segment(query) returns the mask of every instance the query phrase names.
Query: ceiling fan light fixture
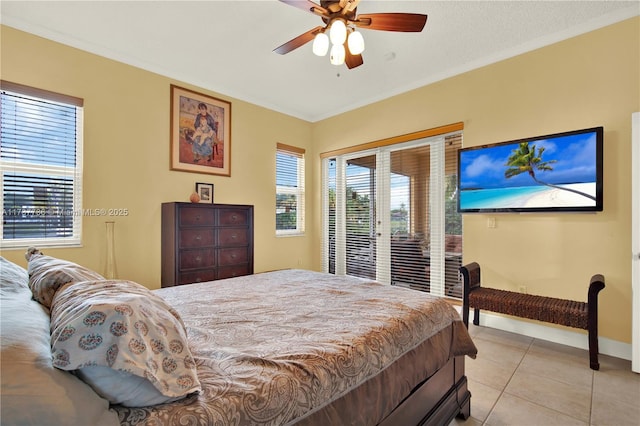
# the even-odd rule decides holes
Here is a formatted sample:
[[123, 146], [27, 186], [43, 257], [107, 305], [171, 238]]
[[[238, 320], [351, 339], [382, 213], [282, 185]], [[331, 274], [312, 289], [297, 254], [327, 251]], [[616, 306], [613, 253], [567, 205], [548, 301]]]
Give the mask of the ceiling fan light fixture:
[[318, 56], [325, 56], [329, 49], [329, 38], [324, 32], [320, 32], [314, 37], [313, 45], [312, 49], [314, 54]]
[[347, 44], [348, 42], [348, 47], [349, 51], [352, 55], [356, 55], [360, 54], [364, 51], [365, 47], [364, 40], [362, 34], [358, 31], [354, 31], [349, 34]]
[[330, 60], [331, 64], [336, 65], [342, 65], [345, 61], [346, 52], [345, 51], [344, 45], [334, 44], [331, 49], [330, 54]]
[[347, 38], [347, 29], [345, 23], [342, 19], [334, 19], [331, 24], [329, 31], [329, 37], [333, 45], [343, 45]]

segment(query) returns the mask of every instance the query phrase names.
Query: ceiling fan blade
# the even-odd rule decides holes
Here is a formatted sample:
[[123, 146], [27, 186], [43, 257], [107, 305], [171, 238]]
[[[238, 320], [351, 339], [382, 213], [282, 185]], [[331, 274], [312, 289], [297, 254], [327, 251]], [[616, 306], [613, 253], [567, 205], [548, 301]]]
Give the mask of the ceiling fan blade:
[[359, 66], [363, 64], [363, 59], [361, 54], [354, 55], [349, 52], [348, 47], [347, 49], [345, 45], [345, 63], [348, 69], [352, 69]]
[[311, 13], [321, 16], [325, 16], [330, 13], [323, 7], [309, 0], [279, 0], [279, 1], [292, 6]]
[[325, 27], [319, 26], [313, 29], [306, 32], [300, 35], [278, 47], [274, 49], [274, 53], [275, 52], [282, 55], [288, 53], [293, 50], [301, 46], [314, 39], [315, 35]]
[[355, 25], [364, 29], [404, 32], [419, 32], [423, 30], [427, 20], [427, 15], [410, 13], [377, 13], [375, 14], [361, 14], [353, 21]]

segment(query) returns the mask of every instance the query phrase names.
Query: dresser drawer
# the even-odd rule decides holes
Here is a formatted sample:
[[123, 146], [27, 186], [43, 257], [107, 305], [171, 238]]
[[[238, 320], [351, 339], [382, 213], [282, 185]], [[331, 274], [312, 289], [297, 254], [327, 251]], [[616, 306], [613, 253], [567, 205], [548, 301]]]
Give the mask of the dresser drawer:
[[235, 264], [246, 263], [248, 260], [248, 247], [244, 247], [240, 248], [218, 249], [218, 265], [220, 266], [237, 265]]
[[248, 263], [243, 265], [239, 265], [222, 267], [218, 268], [218, 272], [217, 279], [231, 278], [234, 277], [247, 275], [251, 274]]
[[180, 273], [178, 277], [178, 283], [179, 285], [211, 281], [216, 280], [216, 269], [205, 269], [200, 271], [184, 272]]
[[249, 232], [247, 228], [219, 228], [218, 233], [218, 246], [224, 246], [247, 245], [248, 241], [248, 237]]
[[204, 229], [194, 228], [189, 229], [182, 229], [179, 235], [179, 248], [194, 248], [210, 246], [214, 246], [214, 231], [212, 228]]
[[213, 248], [208, 249], [194, 250], [182, 250], [179, 254], [179, 270], [211, 267], [215, 266], [215, 252]]
[[245, 209], [223, 209], [219, 211], [219, 226], [228, 226], [247, 225], [249, 220], [248, 219], [248, 211]]
[[215, 221], [215, 211], [211, 209], [198, 208], [194, 207], [184, 207], [180, 209], [179, 216], [179, 226], [210, 226], [214, 225]]

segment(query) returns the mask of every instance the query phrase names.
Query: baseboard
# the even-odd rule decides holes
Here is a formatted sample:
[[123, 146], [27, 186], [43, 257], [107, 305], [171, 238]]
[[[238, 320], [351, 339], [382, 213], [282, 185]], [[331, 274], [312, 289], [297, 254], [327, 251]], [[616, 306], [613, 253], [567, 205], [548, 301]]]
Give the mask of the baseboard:
[[[482, 311], [480, 315], [480, 325], [516, 333], [535, 338], [562, 344], [582, 349], [588, 350], [588, 340], [586, 332], [580, 332], [576, 329], [551, 327], [546, 325], [519, 320], [490, 313], [486, 311]], [[609, 339], [599, 336], [599, 353], [627, 360], [632, 360], [632, 345], [630, 344]]]

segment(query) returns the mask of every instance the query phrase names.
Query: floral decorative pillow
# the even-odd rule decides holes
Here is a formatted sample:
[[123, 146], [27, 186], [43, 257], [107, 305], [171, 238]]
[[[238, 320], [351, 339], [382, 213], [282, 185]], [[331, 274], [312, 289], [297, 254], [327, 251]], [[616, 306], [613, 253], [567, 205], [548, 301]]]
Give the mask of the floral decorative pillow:
[[195, 363], [188, 346], [185, 327], [178, 313], [159, 296], [137, 283], [121, 280], [76, 281], [60, 289], [54, 298], [51, 310], [51, 342], [54, 367], [75, 372], [99, 394], [115, 404], [130, 406], [143, 406], [176, 400], [201, 389], [197, 375]]
[[33, 248], [29, 248], [25, 256], [28, 262], [29, 286], [33, 294], [33, 298], [47, 308], [51, 308], [51, 303], [56, 291], [65, 284], [75, 281], [101, 280], [105, 278], [96, 272], [72, 262], [44, 255], [40, 250]]

